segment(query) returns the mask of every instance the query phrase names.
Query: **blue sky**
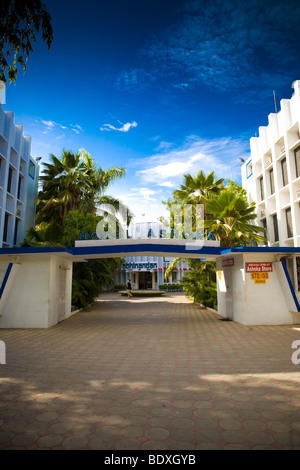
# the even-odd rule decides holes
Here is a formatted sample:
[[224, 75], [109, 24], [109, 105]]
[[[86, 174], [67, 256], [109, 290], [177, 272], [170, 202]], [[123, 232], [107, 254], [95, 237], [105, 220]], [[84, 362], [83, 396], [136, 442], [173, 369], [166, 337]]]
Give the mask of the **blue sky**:
[[201, 169], [207, 172], [214, 170], [217, 176], [241, 181], [239, 157], [247, 158], [249, 154], [249, 139], [257, 133], [259, 126], [268, 124], [268, 114], [274, 111], [273, 89], [275, 90], [278, 110], [281, 98], [290, 98], [292, 94], [291, 84], [300, 77], [300, 68], [297, 33], [300, 19], [300, 4], [298, 0], [247, 0], [187, 0], [129, 0], [125, 1], [87, 0], [47, 0], [46, 5], [51, 15], [54, 31], [54, 42], [49, 52], [45, 44], [39, 39], [28, 62], [28, 69], [24, 77], [21, 71], [15, 85], [7, 85], [5, 109], [14, 111], [16, 124], [23, 124], [25, 135], [32, 135], [32, 155], [47, 163], [50, 152], [60, 156], [63, 147], [75, 151], [84, 147], [103, 168], [120, 165], [127, 168], [127, 176], [110, 187], [108, 192], [126, 202], [139, 219], [154, 219], [164, 213], [161, 205], [182, 182], [182, 175], [187, 172], [195, 174]]

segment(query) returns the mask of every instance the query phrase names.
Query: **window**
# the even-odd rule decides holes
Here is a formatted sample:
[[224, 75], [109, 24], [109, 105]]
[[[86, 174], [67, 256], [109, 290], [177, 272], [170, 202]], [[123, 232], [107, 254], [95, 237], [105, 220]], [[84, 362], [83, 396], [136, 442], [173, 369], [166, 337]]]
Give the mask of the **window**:
[[296, 178], [298, 178], [300, 175], [300, 147], [299, 147], [294, 150], [295, 159], [296, 174]]
[[19, 219], [16, 218], [15, 222], [15, 226], [14, 241], [14, 245], [17, 245], [18, 237], [18, 233], [19, 221], [20, 223]]
[[7, 213], [5, 213], [4, 227], [3, 234], [3, 241], [4, 243], [7, 242], [8, 228], [10, 215]]
[[270, 193], [273, 194], [274, 194], [275, 191], [274, 186], [274, 172], [272, 168], [269, 172], [270, 182]]
[[263, 178], [264, 177], [260, 177], [259, 181], [260, 189], [261, 200], [262, 202], [265, 198], [264, 193]]
[[273, 222], [274, 238], [274, 242], [280, 241], [279, 240], [279, 236], [278, 225], [277, 214], [273, 215]]
[[252, 160], [248, 162], [246, 166], [246, 175], [248, 179], [253, 173], [252, 162]]
[[264, 229], [264, 237], [268, 238], [267, 237], [267, 223], [266, 218], [265, 218], [261, 220], [262, 225]]
[[21, 193], [22, 178], [23, 177], [19, 176], [18, 189], [17, 195], [17, 199], [19, 199], [20, 201]]
[[30, 159], [29, 166], [29, 175], [33, 180], [35, 177], [35, 165]]
[[13, 171], [12, 167], [9, 167], [8, 181], [7, 188], [7, 192], [11, 193], [12, 185]]
[[291, 212], [291, 208], [287, 208], [285, 212], [286, 214], [286, 218], [287, 236], [288, 238], [292, 238], [293, 236], [292, 221]]
[[281, 160], [282, 177], [282, 180], [283, 186], [286, 186], [288, 182], [287, 167], [287, 163], [286, 158], [285, 158]]
[[296, 264], [297, 276], [298, 292], [300, 292], [300, 257], [296, 257]]

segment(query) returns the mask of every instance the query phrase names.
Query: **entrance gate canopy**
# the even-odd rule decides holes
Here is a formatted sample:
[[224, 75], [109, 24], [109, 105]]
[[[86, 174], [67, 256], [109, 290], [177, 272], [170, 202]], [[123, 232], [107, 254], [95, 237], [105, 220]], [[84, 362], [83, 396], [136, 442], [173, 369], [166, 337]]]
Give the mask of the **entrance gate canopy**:
[[78, 241], [73, 248], [54, 248], [46, 247], [8, 248], [0, 249], [0, 328], [47, 328], [66, 318], [71, 314], [72, 274], [72, 262], [82, 262], [99, 258], [133, 257], [142, 255], [167, 257], [196, 258], [209, 261], [216, 261], [218, 302], [218, 314], [229, 319], [248, 325], [275, 325], [300, 323], [300, 248], [286, 247], [250, 247], [230, 248], [220, 247], [218, 242], [209, 240], [159, 239], [120, 239], [116, 240]]
[[249, 254], [255, 255], [257, 260], [263, 255], [272, 256], [300, 256], [300, 248], [290, 247], [241, 247], [231, 248], [221, 247], [218, 241], [199, 241], [176, 239], [145, 239], [131, 239], [76, 241], [75, 247], [65, 248], [39, 247], [9, 248], [0, 248], [0, 260], [7, 257], [14, 262], [27, 258], [40, 257], [52, 255], [75, 262], [86, 261], [90, 259], [137, 256], [139, 255], [176, 257], [189, 258], [197, 258], [209, 261], [215, 261], [219, 258], [225, 258], [230, 255]]
[[202, 258], [214, 260], [220, 253], [220, 244], [218, 241], [196, 240], [174, 239], [142, 239], [114, 239], [102, 240], [76, 241], [73, 254], [77, 257], [82, 256], [86, 259], [92, 259], [114, 257], [158, 256], [178, 257], [185, 258]]

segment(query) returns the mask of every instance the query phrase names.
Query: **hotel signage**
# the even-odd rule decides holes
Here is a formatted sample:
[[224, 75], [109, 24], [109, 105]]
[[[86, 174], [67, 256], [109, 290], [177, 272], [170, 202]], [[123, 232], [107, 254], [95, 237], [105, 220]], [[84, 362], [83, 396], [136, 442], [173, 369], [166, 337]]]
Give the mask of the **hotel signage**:
[[263, 273], [272, 272], [273, 268], [272, 267], [272, 262], [247, 262], [249, 263], [245, 263], [246, 267], [246, 273]]
[[140, 271], [143, 270], [150, 271], [154, 269], [157, 269], [157, 263], [145, 262], [129, 262], [123, 264], [122, 269], [131, 270], [136, 270]]
[[266, 284], [266, 280], [269, 279], [269, 272], [272, 272], [273, 270], [272, 262], [248, 262], [250, 263], [245, 263], [246, 269], [245, 268], [246, 273], [250, 273], [251, 275], [251, 279], [255, 281], [253, 282], [256, 284]]

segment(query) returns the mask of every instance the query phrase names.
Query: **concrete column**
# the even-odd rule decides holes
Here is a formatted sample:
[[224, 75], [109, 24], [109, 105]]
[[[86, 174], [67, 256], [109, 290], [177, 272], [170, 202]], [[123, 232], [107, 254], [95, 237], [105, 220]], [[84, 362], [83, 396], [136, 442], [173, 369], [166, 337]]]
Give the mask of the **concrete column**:
[[138, 291], [139, 287], [139, 274], [140, 273], [136, 272], [136, 288]]
[[152, 289], [155, 290], [155, 272], [152, 272]]
[[[8, 282], [11, 282], [10, 291], [6, 290], [7, 296], [0, 319], [0, 328], [48, 328], [58, 323], [59, 311], [61, 311], [62, 318], [66, 318], [71, 315], [72, 273], [72, 261], [55, 255], [46, 255], [44, 256], [31, 254], [30, 256], [22, 257], [17, 269], [13, 268], [11, 274], [13, 276], [8, 278]], [[60, 285], [59, 269], [64, 269], [66, 274], [63, 285]], [[2, 262], [10, 262], [11, 258], [4, 258]], [[59, 310], [59, 302], [62, 302], [62, 304]]]

